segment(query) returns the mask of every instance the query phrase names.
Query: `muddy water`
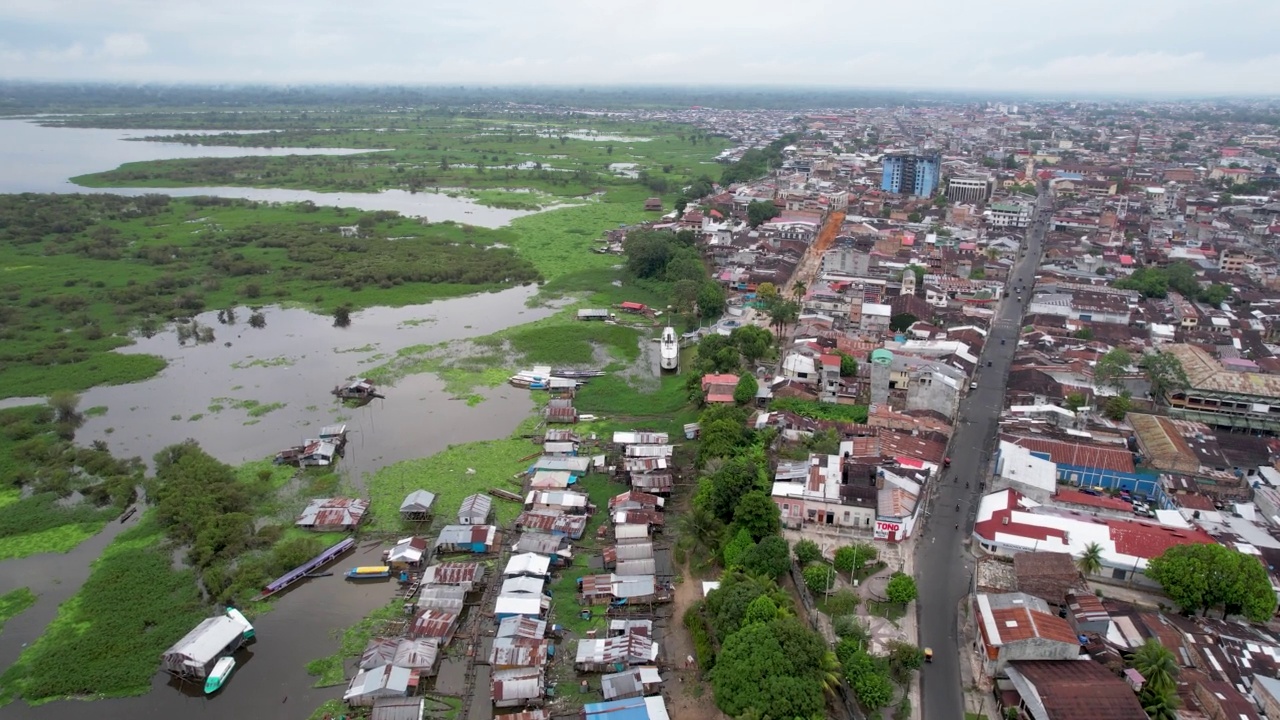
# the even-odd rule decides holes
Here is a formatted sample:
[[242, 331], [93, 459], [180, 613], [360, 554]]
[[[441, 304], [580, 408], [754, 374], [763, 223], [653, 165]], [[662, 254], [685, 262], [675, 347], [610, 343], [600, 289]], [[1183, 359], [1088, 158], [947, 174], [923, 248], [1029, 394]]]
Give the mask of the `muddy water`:
[[[175, 196], [213, 195], [267, 202], [311, 202], [324, 206], [356, 207], [365, 210], [393, 210], [409, 216], [424, 217], [434, 221], [450, 220], [487, 227], [498, 227], [532, 212], [485, 207], [465, 197], [450, 197], [443, 193], [410, 193], [399, 189], [375, 193], [328, 193], [296, 190], [229, 187], [143, 188], [89, 189], [70, 183], [69, 177], [114, 169], [123, 163], [182, 158], [304, 155], [347, 155], [379, 151], [375, 150], [320, 148], [278, 148], [199, 146], [170, 143], [135, 141], [141, 137], [163, 135], [167, 131], [70, 128], [42, 126], [26, 120], [0, 118], [0, 193], [46, 192], [69, 193], [85, 192], [130, 195], [160, 193]], [[199, 135], [199, 131], [179, 131]]]
[[[534, 288], [517, 289], [402, 308], [377, 308], [354, 313], [349, 328], [334, 328], [331, 318], [296, 309], [265, 308], [266, 328], [250, 328], [248, 309], [238, 309], [236, 325], [220, 325], [214, 313], [202, 314], [196, 322], [214, 328], [214, 343], [182, 346], [171, 329], [122, 350], [163, 355], [171, 364], [157, 377], [135, 385], [95, 388], [83, 394], [82, 408], [107, 406], [107, 414], [89, 418], [77, 434], [79, 442], [105, 441], [117, 455], [149, 457], [162, 447], [189, 437], [228, 464], [265, 457], [314, 433], [320, 426], [343, 420], [352, 430], [347, 456], [339, 464], [340, 471], [359, 485], [365, 474], [398, 460], [426, 456], [455, 443], [506, 436], [533, 410], [530, 393], [506, 386], [482, 392], [487, 400], [473, 407], [450, 398], [435, 375], [414, 375], [384, 389], [387, 398], [357, 409], [339, 405], [329, 392], [336, 383], [380, 364], [402, 347], [466, 339], [545, 317], [556, 311], [551, 307], [525, 308]], [[391, 584], [348, 584], [338, 575], [310, 580], [285, 594], [257, 624], [260, 641], [247, 650], [229, 684], [213, 698], [205, 698], [198, 688], [181, 688], [158, 672], [151, 693], [140, 698], [86, 702], [54, 702], [34, 709], [19, 703], [0, 709], [0, 719], [31, 718], [56, 720], [179, 717], [192, 711], [211, 718], [304, 718], [323, 700], [340, 695], [340, 689], [313, 690], [304, 665], [337, 649], [333, 631], [349, 626], [392, 598]], [[0, 563], [0, 593], [27, 585], [41, 597], [35, 606], [7, 623], [0, 637], [0, 666], [7, 666], [41, 633], [61, 603], [74, 594], [88, 575], [90, 563], [126, 524], [111, 523], [103, 533], [65, 555], [48, 555]], [[373, 547], [341, 559], [336, 565], [374, 564], [381, 548]], [[284, 405], [255, 417], [243, 402]]]

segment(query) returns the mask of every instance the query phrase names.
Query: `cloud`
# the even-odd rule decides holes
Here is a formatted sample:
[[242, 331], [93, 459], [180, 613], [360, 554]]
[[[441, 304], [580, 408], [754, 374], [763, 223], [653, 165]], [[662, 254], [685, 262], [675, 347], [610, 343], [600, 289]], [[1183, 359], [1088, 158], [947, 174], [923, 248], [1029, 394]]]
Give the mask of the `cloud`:
[[147, 55], [150, 51], [149, 43], [144, 35], [140, 33], [115, 33], [107, 36], [102, 40], [101, 52], [105, 57], [117, 59], [141, 57]]
[[952, 0], [915, 0], [848, 7], [818, 0], [790, 0], [781, 6], [771, 0], [612, 0], [605, 7], [591, 0], [384, 0], [366, 7], [343, 0], [258, 0], [249, 8], [202, 0], [39, 0], [0, 0], [0, 77], [73, 80], [199, 82], [523, 84], [692, 84], [914, 88], [1003, 91], [1195, 94], [1280, 93], [1280, 61], [1270, 54], [1273, 28], [1280, 27], [1280, 3], [1275, 0], [1077, 0], [1068, 6], [1021, 2], [1016, 12], [999, 12]]

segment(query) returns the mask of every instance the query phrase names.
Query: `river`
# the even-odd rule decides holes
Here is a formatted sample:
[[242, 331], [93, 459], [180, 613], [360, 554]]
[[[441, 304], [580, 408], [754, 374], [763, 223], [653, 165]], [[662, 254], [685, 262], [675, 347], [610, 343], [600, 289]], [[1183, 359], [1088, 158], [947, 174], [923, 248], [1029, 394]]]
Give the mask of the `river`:
[[[435, 375], [410, 376], [385, 389], [386, 398], [360, 408], [343, 407], [329, 394], [334, 385], [377, 365], [403, 347], [476, 337], [551, 315], [553, 307], [525, 307], [535, 288], [517, 288], [402, 308], [374, 308], [354, 313], [350, 327], [334, 328], [330, 318], [291, 308], [265, 308], [266, 328], [248, 326], [249, 309], [239, 308], [236, 324], [221, 324], [212, 312], [196, 320], [215, 329], [214, 343], [182, 346], [171, 328], [120, 351], [163, 355], [171, 364], [157, 377], [131, 385], [94, 388], [84, 393], [81, 408], [106, 407], [106, 413], [89, 417], [77, 435], [78, 442], [105, 441], [117, 455], [150, 457], [156, 450], [189, 437], [226, 463], [269, 456], [334, 421], [347, 422], [353, 434], [340, 470], [359, 487], [367, 473], [398, 460], [429, 455], [451, 444], [507, 436], [534, 407], [528, 393], [505, 386], [481, 392], [486, 401], [474, 406], [450, 398]], [[303, 583], [272, 602], [276, 606], [255, 622], [261, 640], [237, 656], [242, 664], [222, 691], [208, 699], [196, 688], [179, 688], [158, 671], [151, 692], [139, 698], [54, 702], [33, 708], [20, 701], [0, 708], [0, 720], [126, 720], [181, 717], [195, 712], [207, 718], [304, 718], [324, 700], [339, 696], [341, 688], [314, 689], [304, 665], [337, 649], [336, 633], [392, 599], [391, 584], [346, 584], [340, 574]], [[348, 153], [362, 151], [231, 148], [129, 141], [155, 132], [43, 127], [24, 120], [0, 119], [0, 192], [117, 192], [124, 194], [219, 195], [269, 201], [302, 201], [372, 210], [391, 209], [410, 215], [496, 227], [528, 213], [482, 207], [464, 198], [400, 192], [369, 194], [218, 188], [87, 190], [67, 182], [69, 176], [110, 169], [124, 162], [184, 157]], [[0, 562], [0, 594], [26, 585], [40, 596], [35, 606], [8, 622], [0, 633], [0, 664], [7, 667], [44, 629], [60, 604], [74, 595], [88, 575], [92, 561], [127, 524], [114, 523], [70, 552]], [[375, 561], [381, 548], [365, 546], [340, 561], [338, 567]], [[244, 402], [281, 405], [254, 417]]]
[[52, 127], [21, 119], [0, 119], [0, 193], [47, 192], [64, 193], [165, 194], [177, 197], [211, 195], [267, 202], [311, 202], [323, 206], [353, 207], [369, 211], [392, 210], [408, 216], [425, 217], [432, 221], [450, 221], [497, 228], [532, 212], [488, 207], [464, 197], [450, 197], [445, 193], [387, 190], [376, 193], [331, 193], [286, 189], [231, 187], [134, 188], [84, 188], [68, 181], [71, 177], [113, 169], [127, 162], [204, 157], [280, 156], [289, 155], [347, 155], [381, 151], [375, 150], [319, 148], [268, 148], [205, 146], [140, 141], [136, 138], [174, 133], [199, 134], [191, 131], [132, 130]]

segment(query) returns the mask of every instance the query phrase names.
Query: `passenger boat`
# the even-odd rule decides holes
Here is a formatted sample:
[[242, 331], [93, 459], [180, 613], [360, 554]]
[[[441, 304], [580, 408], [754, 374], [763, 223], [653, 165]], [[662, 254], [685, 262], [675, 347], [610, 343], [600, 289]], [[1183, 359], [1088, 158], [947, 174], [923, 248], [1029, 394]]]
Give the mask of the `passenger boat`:
[[675, 370], [678, 368], [679, 356], [679, 345], [676, 333], [673, 327], [668, 326], [663, 330], [660, 342], [660, 361], [662, 370]]
[[205, 687], [205, 694], [212, 694], [221, 688], [225, 683], [235, 668], [236, 662], [232, 656], [224, 656], [217, 661], [206, 680]]
[[247, 619], [239, 610], [232, 607], [228, 607], [225, 613], [228, 617], [240, 624], [244, 628], [242, 636], [245, 642], [252, 641], [255, 637], [255, 631], [252, 625]]
[[389, 566], [360, 566], [350, 569], [345, 576], [349, 580], [384, 578], [390, 577], [391, 569]]

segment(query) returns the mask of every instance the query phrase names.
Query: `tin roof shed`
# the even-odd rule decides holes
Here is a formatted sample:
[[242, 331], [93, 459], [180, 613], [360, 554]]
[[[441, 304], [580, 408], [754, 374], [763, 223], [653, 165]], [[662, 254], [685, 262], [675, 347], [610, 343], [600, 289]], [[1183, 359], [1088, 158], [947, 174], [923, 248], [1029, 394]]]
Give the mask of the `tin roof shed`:
[[476, 493], [465, 498], [462, 503], [457, 515], [458, 523], [464, 525], [479, 525], [487, 522], [492, 508], [492, 499], [485, 493]]
[[435, 502], [436, 498], [435, 494], [425, 490], [419, 489], [408, 494], [400, 507], [400, 513], [403, 515], [425, 515], [430, 513]]
[[550, 558], [544, 555], [530, 552], [514, 555], [509, 559], [503, 575], [508, 577], [522, 575], [526, 575], [538, 577], [544, 577], [548, 575], [550, 568]]

